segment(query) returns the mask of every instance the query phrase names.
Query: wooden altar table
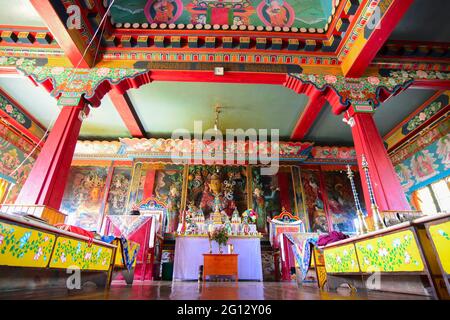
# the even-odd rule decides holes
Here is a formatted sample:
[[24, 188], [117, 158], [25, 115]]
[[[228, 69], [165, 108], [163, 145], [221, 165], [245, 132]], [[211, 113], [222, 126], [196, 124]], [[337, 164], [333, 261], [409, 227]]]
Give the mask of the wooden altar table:
[[203, 281], [206, 281], [206, 276], [234, 276], [236, 283], [238, 280], [238, 254], [211, 254], [203, 254], [204, 259], [203, 270]]
[[[194, 236], [177, 236], [176, 240], [175, 251], [173, 279], [182, 281], [189, 280], [198, 280], [199, 268], [204, 263], [203, 254], [209, 253], [210, 247], [208, 237]], [[228, 243], [234, 245], [234, 253], [238, 255], [238, 276], [239, 280], [244, 280], [263, 281], [260, 237], [230, 237]], [[213, 253], [219, 253], [218, 245], [212, 240], [212, 245]]]

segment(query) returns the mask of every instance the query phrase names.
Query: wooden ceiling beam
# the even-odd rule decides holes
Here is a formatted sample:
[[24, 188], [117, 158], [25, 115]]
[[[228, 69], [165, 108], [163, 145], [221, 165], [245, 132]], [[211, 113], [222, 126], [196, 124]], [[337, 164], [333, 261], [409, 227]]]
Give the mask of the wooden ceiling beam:
[[[59, 13], [52, 4], [51, 1], [45, 0], [30, 0], [30, 2], [44, 21], [61, 48], [69, 59], [72, 64], [81, 68], [89, 68], [95, 66], [95, 53], [91, 50], [86, 50], [91, 34], [91, 30], [82, 23], [81, 29], [68, 29], [66, 21], [62, 21]], [[86, 33], [90, 35], [86, 38]]]
[[127, 93], [121, 93], [118, 89], [114, 88], [109, 92], [109, 96], [112, 102], [119, 114], [130, 133], [134, 138], [141, 138], [145, 137], [145, 130], [139, 118], [129, 97]]
[[[346, 77], [357, 78], [362, 76], [371, 62], [388, 39], [390, 35], [410, 6], [414, 0], [392, 0], [391, 4], [387, 9], [378, 7], [372, 17], [361, 30], [347, 55], [345, 57], [342, 62], [342, 72]], [[373, 21], [378, 18], [377, 17], [381, 20], [377, 23]]]

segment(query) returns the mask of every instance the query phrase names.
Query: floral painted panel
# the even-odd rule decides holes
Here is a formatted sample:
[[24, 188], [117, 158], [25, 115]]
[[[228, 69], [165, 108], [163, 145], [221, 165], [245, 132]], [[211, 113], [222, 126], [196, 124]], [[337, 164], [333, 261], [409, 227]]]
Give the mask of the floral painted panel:
[[411, 272], [415, 271], [419, 272], [424, 270], [424, 266], [419, 249], [412, 231], [408, 230], [396, 233], [359, 242], [356, 245], [357, 253], [362, 272]]
[[429, 228], [429, 232], [439, 257], [442, 267], [447, 274], [450, 274], [450, 221], [447, 222], [430, 226]]
[[22, 227], [10, 224], [4, 222], [0, 222], [0, 265], [5, 266], [12, 266], [46, 268], [49, 262], [53, 247], [55, 243], [55, 236], [51, 234], [42, 232], [38, 230]]
[[328, 273], [356, 273], [360, 271], [357, 258], [355, 249], [354, 244], [350, 244], [346, 245], [340, 246], [324, 250], [325, 266]]
[[113, 249], [108, 247], [103, 247], [99, 245], [93, 244], [90, 245], [87, 241], [83, 241], [62, 237], [58, 237], [55, 246], [54, 252], [51, 259], [50, 268], [55, 268], [66, 269], [72, 267], [77, 267], [83, 270], [96, 270], [103, 271], [108, 270], [112, 259]]

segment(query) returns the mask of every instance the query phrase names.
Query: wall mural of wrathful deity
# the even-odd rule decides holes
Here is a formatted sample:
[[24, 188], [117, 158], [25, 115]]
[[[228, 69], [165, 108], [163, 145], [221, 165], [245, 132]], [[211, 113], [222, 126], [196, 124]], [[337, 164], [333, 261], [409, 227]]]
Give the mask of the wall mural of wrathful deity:
[[218, 202], [220, 211], [225, 213], [228, 217], [232, 216], [234, 210], [237, 208], [240, 213], [247, 209], [246, 180], [246, 168], [239, 166], [235, 167], [231, 166], [222, 167], [206, 166], [192, 166], [189, 168], [188, 199], [189, 203], [193, 203], [198, 208], [202, 210], [204, 215], [208, 219], [211, 213], [215, 211], [215, 206]]

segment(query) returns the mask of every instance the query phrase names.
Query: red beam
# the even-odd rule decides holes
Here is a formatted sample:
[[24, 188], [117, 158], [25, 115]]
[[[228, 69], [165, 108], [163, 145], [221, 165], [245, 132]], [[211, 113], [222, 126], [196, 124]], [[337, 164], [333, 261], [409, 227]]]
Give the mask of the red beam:
[[198, 82], [207, 82], [230, 83], [259, 84], [263, 84], [282, 85], [286, 79], [286, 73], [269, 73], [247, 72], [227, 72], [222, 76], [216, 76], [213, 71], [178, 71], [156, 70], [152, 70], [150, 74], [152, 81], [175, 81]]
[[291, 136], [291, 140], [298, 141], [302, 140], [307, 133], [308, 133], [326, 102], [326, 100], [322, 92], [314, 88], [309, 95], [309, 101], [299, 119], [295, 127]]
[[366, 27], [362, 29], [356, 40], [342, 64], [342, 68], [343, 72], [346, 77], [358, 78], [362, 76], [369, 65], [375, 57], [407, 10], [414, 0], [393, 0], [392, 4], [387, 10], [379, 23], [371, 34], [368, 39], [365, 39], [364, 35]]
[[116, 109], [124, 122], [129, 131], [132, 136], [136, 138], [140, 138], [145, 137], [145, 131], [141, 122], [127, 94], [127, 93], [122, 94], [115, 88], [111, 88], [113, 89], [109, 92], [109, 96]]
[[91, 68], [94, 64], [94, 56], [88, 52], [83, 58], [83, 53], [86, 47], [83, 44], [81, 37], [81, 30], [68, 30], [64, 22], [59, 18], [58, 14], [49, 0], [30, 0], [30, 2], [44, 21], [50, 31], [73, 65], [82, 68]]

